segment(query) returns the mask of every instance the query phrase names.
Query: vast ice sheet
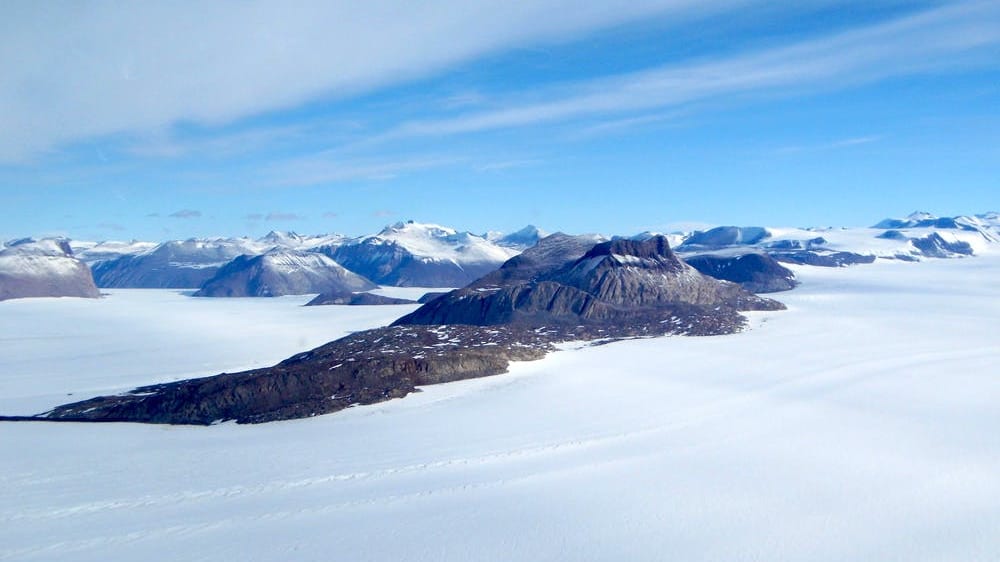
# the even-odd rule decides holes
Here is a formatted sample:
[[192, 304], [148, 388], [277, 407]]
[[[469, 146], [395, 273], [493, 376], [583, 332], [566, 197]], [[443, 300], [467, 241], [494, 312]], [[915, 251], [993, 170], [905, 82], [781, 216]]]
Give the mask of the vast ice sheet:
[[[21, 560], [726, 560], [995, 560], [1000, 548], [1000, 336], [1000, 258], [989, 256], [958, 260], [876, 264], [845, 269], [797, 268], [803, 286], [779, 296], [789, 311], [753, 314], [749, 332], [725, 337], [636, 340], [555, 353], [542, 361], [518, 364], [508, 375], [432, 387], [403, 399], [316, 418], [254, 426], [227, 424], [204, 428], [110, 424], [0, 424], [0, 559]], [[305, 329], [302, 315], [313, 314], [290, 300], [272, 300], [255, 318], [270, 325], [216, 319], [215, 301], [196, 301], [190, 310], [200, 320], [186, 324], [165, 309], [179, 306], [172, 297], [147, 297], [135, 296], [146, 316], [114, 319], [121, 332], [150, 330], [147, 318], [176, 318], [154, 332], [169, 341], [141, 346], [128, 356], [132, 368], [95, 375], [106, 342], [99, 332], [80, 333], [78, 328], [96, 309], [71, 312], [78, 304], [58, 301], [30, 323], [42, 353], [12, 352], [32, 380], [16, 380], [17, 396], [4, 398], [3, 409], [50, 396], [72, 380], [64, 364], [83, 354], [77, 375], [99, 380], [73, 389], [121, 387], [200, 369], [174, 348], [169, 339], [248, 352], [270, 337], [306, 338], [301, 348], [377, 320], [352, 309], [321, 306]], [[5, 357], [23, 329], [6, 319], [2, 325]], [[233, 303], [234, 316], [258, 305], [256, 300]], [[251, 352], [235, 363], [264, 360]], [[106, 356], [112, 366], [125, 356], [117, 352]], [[246, 331], [247, 344], [232, 343]]]

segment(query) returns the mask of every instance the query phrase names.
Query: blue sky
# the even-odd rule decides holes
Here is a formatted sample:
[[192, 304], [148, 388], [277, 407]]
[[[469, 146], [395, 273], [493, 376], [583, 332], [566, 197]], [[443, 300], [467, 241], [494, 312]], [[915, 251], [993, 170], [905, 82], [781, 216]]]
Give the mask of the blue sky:
[[815, 226], [869, 224], [918, 209], [946, 215], [998, 210], [1000, 200], [1000, 2], [845, 2], [806, 0], [786, 6], [749, 0], [702, 2], [679, 0], [576, 2], [553, 0], [521, 2], [433, 0], [426, 2], [280, 2], [17, 3], [0, 8], [0, 237], [64, 235], [79, 239], [161, 239], [197, 236], [261, 235], [272, 229], [364, 235], [398, 219], [434, 222], [472, 231], [514, 230], [530, 222], [551, 231], [621, 234], [716, 224]]

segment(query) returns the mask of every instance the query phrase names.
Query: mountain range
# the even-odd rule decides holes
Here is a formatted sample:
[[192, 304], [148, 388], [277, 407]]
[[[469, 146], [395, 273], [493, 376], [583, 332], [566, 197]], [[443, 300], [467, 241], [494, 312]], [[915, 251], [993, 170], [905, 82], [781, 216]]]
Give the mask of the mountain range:
[[[510, 361], [540, 359], [559, 342], [673, 334], [714, 335], [738, 332], [746, 322], [739, 310], [783, 310], [780, 302], [755, 296], [733, 283], [706, 277], [676, 257], [665, 237], [655, 236], [643, 241], [621, 239], [594, 243], [593, 239], [552, 235], [493, 272], [466, 287], [436, 298], [389, 326], [356, 333], [292, 357], [273, 367], [137, 388], [130, 393], [100, 397], [63, 405], [31, 419], [38, 421], [122, 421], [181, 424], [209, 424], [227, 420], [254, 423], [306, 417], [333, 412], [357, 404], [369, 404], [403, 396], [424, 385], [504, 373]], [[590, 245], [580, 256], [574, 250]]]
[[[487, 274], [549, 235], [532, 225], [512, 234], [460, 232], [444, 226], [411, 222], [391, 224], [376, 234], [352, 238], [336, 234], [302, 236], [293, 232], [272, 232], [261, 238], [217, 238], [176, 240], [162, 242], [66, 241], [45, 242], [50, 248], [66, 246], [48, 257], [88, 264], [97, 288], [171, 288], [198, 289], [201, 296], [271, 296], [325, 292], [335, 294], [373, 285], [461, 287]], [[783, 291], [795, 285], [792, 272], [776, 263], [822, 266], [843, 266], [887, 259], [914, 261], [923, 259], [962, 257], [984, 251], [1000, 242], [1000, 213], [965, 216], [941, 217], [918, 211], [904, 218], [886, 219], [866, 228], [782, 228], [751, 226], [722, 226], [701, 231], [665, 234], [646, 232], [626, 238], [641, 241], [663, 235], [678, 255], [704, 274], [735, 282], [752, 292]], [[52, 279], [44, 281], [36, 258], [35, 273], [26, 277], [24, 259], [17, 263], [12, 258], [1, 262], [2, 294], [34, 296], [92, 295], [81, 270], [79, 286], [66, 287], [66, 273], [52, 269]], [[24, 246], [23, 241], [11, 241], [0, 248]], [[586, 240], [609, 241], [608, 236], [592, 235]], [[28, 249], [6, 251], [8, 257]], [[249, 258], [266, 255], [271, 258], [253, 261]], [[334, 279], [350, 279], [345, 287]], [[516, 269], [507, 269], [503, 275], [512, 275]], [[26, 283], [39, 286], [26, 290]], [[552, 240], [546, 247], [558, 248]], [[340, 266], [355, 276], [343, 274]]]

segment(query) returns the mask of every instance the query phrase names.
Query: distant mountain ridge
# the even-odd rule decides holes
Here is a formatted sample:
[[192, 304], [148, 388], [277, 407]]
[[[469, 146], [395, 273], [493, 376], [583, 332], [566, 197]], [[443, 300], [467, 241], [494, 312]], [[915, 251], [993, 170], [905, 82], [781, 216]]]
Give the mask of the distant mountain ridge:
[[438, 287], [462, 286], [498, 267], [519, 251], [500, 245], [481, 236], [437, 225], [409, 222], [390, 225], [377, 234], [354, 239], [323, 250], [330, 256], [345, 267], [382, 285]]
[[[215, 238], [149, 242], [92, 242], [68, 241], [77, 258], [90, 265], [96, 286], [112, 288], [201, 288], [229, 263], [241, 256], [257, 256], [279, 250], [324, 254], [348, 270], [381, 285], [440, 287], [463, 286], [497, 269], [509, 259], [534, 246], [548, 234], [532, 225], [510, 234], [491, 232], [479, 235], [433, 224], [409, 221], [392, 224], [376, 234], [351, 238], [339, 234], [305, 235], [275, 230], [260, 238]], [[664, 235], [680, 257], [694, 262], [704, 272], [741, 283], [752, 291], [776, 290], [793, 284], [782, 271], [762, 258], [740, 259], [752, 253], [786, 263], [819, 266], [840, 266], [869, 263], [877, 259], [915, 260], [963, 257], [1000, 247], [1000, 214], [995, 212], [944, 218], [920, 211], [903, 218], [885, 219], [870, 228], [785, 228], [754, 226], [721, 226], [700, 231], [666, 234], [646, 232], [624, 238], [641, 241]], [[606, 236], [592, 235], [593, 240], [609, 240]], [[515, 268], [506, 268], [504, 275], [512, 275]]]
[[374, 283], [348, 270], [324, 254], [294, 250], [281, 250], [277, 249], [258, 256], [241, 255], [220, 268], [212, 278], [206, 281], [193, 296], [206, 297], [258, 297], [369, 290], [377, 287]]

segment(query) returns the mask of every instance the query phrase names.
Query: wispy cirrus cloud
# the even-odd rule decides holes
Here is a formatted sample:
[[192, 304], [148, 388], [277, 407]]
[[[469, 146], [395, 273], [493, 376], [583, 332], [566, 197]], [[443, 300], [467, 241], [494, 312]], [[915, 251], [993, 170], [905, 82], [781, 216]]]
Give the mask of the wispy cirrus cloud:
[[501, 172], [506, 170], [530, 167], [539, 165], [544, 161], [536, 158], [527, 158], [523, 159], [517, 159], [496, 161], [476, 166], [475, 169], [480, 172]]
[[533, 95], [529, 93], [499, 109], [469, 113], [446, 118], [405, 122], [374, 139], [380, 141], [426, 136], [448, 136], [590, 118], [629, 114], [618, 124], [628, 126], [663, 118], [645, 113], [707, 100], [766, 95], [788, 95], [831, 90], [925, 72], [949, 71], [985, 65], [996, 66], [1000, 43], [1000, 3], [981, 1], [950, 5], [885, 23], [791, 45], [748, 54], [691, 63], [671, 64], [642, 71], [580, 82], [558, 89], [548, 88]]
[[375, 181], [392, 179], [403, 173], [449, 166], [465, 161], [463, 157], [453, 156], [427, 155], [402, 156], [394, 158], [383, 158], [345, 157], [334, 151], [321, 152], [277, 162], [271, 165], [262, 173], [264, 185], [272, 187], [293, 187], [361, 180]]
[[[0, 161], [23, 161], [58, 146], [96, 136], [157, 130], [181, 122], [219, 124], [320, 99], [338, 99], [437, 73], [473, 58], [511, 48], [565, 39], [604, 28], [657, 15], [671, 15], [679, 20], [702, 13], [719, 11], [750, 0], [723, 0], [709, 3], [692, 0], [607, 0], [591, 4], [567, 0], [537, 0], [533, 2], [433, 0], [416, 3], [399, 0], [364, 2], [306, 0], [292, 4], [271, 0], [249, 3], [233, 0], [209, 3], [181, 0], [173, 2], [114, 3], [110, 2], [65, 3], [55, 7], [30, 2], [7, 4], [0, 13], [0, 67], [5, 71], [0, 90]], [[168, 154], [172, 147], [158, 147]]]
[[852, 147], [874, 143], [881, 141], [885, 137], [882, 135], [868, 135], [841, 139], [824, 143], [808, 145], [799, 145], [783, 147], [777, 150], [778, 153], [785, 154], [814, 151], [832, 150]]

